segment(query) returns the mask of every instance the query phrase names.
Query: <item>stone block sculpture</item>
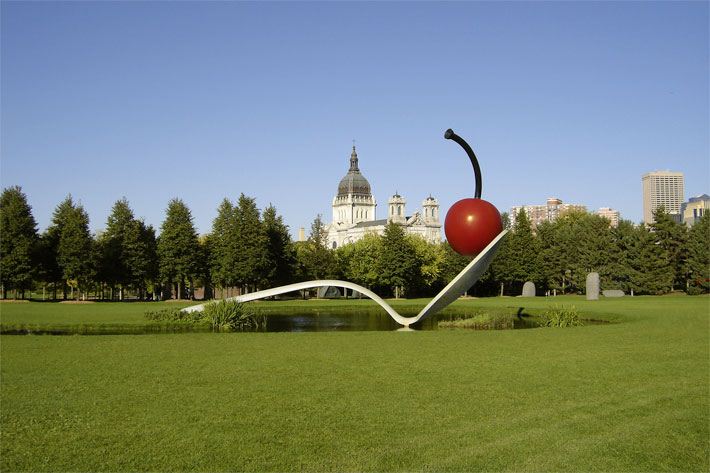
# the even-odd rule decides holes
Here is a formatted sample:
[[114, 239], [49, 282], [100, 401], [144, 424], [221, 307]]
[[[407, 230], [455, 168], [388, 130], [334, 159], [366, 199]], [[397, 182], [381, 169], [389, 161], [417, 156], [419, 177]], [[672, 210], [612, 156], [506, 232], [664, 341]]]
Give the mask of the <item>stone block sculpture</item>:
[[528, 281], [524, 283], [522, 291], [522, 297], [535, 297], [536, 293], [536, 289], [534, 284], [532, 281]]
[[600, 291], [600, 278], [598, 273], [592, 272], [587, 275], [586, 282], [586, 300], [598, 300]]

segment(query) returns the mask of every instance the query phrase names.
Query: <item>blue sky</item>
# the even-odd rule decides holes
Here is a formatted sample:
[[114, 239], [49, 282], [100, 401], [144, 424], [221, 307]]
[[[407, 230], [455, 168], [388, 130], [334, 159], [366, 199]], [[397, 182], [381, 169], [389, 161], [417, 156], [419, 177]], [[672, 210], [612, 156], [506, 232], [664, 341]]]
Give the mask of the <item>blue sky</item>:
[[387, 198], [397, 191], [407, 199], [410, 213], [430, 194], [438, 198], [444, 213], [456, 200], [473, 195], [473, 175], [467, 157], [457, 145], [442, 138], [449, 126], [472, 144], [483, 169], [483, 196], [503, 212], [518, 204], [543, 203], [550, 195], [594, 209], [611, 206], [636, 223], [642, 219], [641, 174], [665, 168], [685, 172], [686, 197], [710, 192], [708, 2], [338, 3], [3, 2], [1, 24], [1, 186], [22, 185], [42, 230], [48, 225], [54, 208], [69, 192], [87, 208], [94, 231], [103, 228], [113, 203], [125, 195], [137, 215], [159, 228], [169, 199], [180, 196], [191, 209], [199, 232], [207, 233], [222, 198], [236, 200], [241, 192], [256, 198], [261, 209], [272, 202], [295, 234], [319, 213], [329, 222], [331, 201], [348, 166], [352, 140], [356, 140], [361, 170], [371, 183], [381, 217], [385, 216]]

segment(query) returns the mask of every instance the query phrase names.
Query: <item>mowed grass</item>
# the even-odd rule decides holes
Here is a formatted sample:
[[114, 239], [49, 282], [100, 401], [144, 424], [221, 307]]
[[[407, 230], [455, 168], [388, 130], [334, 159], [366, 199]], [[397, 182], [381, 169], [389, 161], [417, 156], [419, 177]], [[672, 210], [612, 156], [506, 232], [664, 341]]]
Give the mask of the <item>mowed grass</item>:
[[[707, 471], [710, 466], [710, 297], [638, 297], [588, 302], [580, 298], [534, 299], [499, 298], [458, 301], [459, 308], [520, 306], [540, 310], [554, 303], [575, 304], [583, 315], [617, 323], [560, 329], [546, 328], [512, 331], [463, 331], [188, 334], [101, 336], [1, 336], [1, 471], [465, 471]], [[66, 310], [93, 308], [97, 318], [104, 304], [91, 304]], [[16, 316], [3, 304], [2, 320]], [[427, 301], [406, 301], [415, 310]], [[30, 307], [57, 304], [23, 304]]]

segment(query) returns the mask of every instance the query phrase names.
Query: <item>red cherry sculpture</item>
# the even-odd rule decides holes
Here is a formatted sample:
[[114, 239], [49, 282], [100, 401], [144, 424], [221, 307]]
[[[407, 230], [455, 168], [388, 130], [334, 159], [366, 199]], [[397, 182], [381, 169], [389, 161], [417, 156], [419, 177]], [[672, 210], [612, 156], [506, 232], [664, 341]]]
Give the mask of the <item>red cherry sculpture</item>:
[[448, 211], [445, 220], [445, 233], [450, 246], [458, 253], [465, 256], [474, 256], [481, 252], [503, 229], [500, 214], [494, 205], [480, 198], [482, 189], [482, 181], [480, 169], [477, 159], [472, 149], [464, 140], [450, 129], [445, 132], [445, 138], [454, 140], [466, 151], [473, 165], [476, 183], [475, 197], [462, 199], [455, 203]]

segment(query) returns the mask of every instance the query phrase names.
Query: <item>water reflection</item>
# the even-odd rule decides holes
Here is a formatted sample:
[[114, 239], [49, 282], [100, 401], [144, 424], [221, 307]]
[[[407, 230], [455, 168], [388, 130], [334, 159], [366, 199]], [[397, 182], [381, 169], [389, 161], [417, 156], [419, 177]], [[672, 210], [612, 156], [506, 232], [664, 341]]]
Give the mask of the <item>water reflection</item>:
[[[313, 332], [336, 331], [396, 331], [441, 330], [477, 330], [473, 329], [439, 328], [439, 321], [476, 316], [477, 312], [447, 310], [417, 323], [410, 328], [405, 328], [396, 323], [385, 311], [376, 309], [347, 309], [337, 308], [326, 311], [316, 310], [283, 314], [265, 312], [267, 326], [261, 331], [270, 332]], [[37, 325], [1, 328], [0, 332], [5, 335], [130, 335], [179, 333], [192, 332], [212, 332], [211, 328], [206, 326], [157, 324], [135, 325], [125, 325], [98, 324], [94, 325], [60, 326], [53, 327]], [[505, 324], [495, 329], [510, 329], [533, 328], [539, 326], [535, 318], [520, 311], [516, 314], [515, 309], [511, 308]], [[404, 316], [416, 315], [402, 310]], [[487, 326], [479, 329], [492, 329]]]
[[[315, 311], [311, 313], [284, 315], [285, 314], [267, 314], [266, 332], [359, 331], [389, 331], [405, 329], [393, 320], [385, 311], [357, 311], [321, 312]], [[435, 315], [411, 326], [410, 330], [445, 330], [438, 325], [439, 320], [447, 320], [456, 315], [449, 312]], [[516, 317], [515, 322], [512, 328], [517, 329], [539, 327], [538, 323], [532, 317]]]

